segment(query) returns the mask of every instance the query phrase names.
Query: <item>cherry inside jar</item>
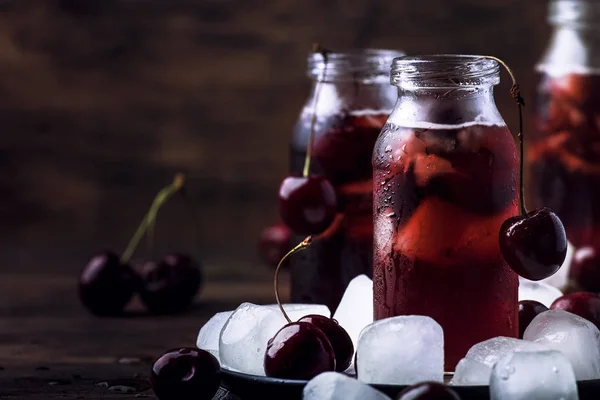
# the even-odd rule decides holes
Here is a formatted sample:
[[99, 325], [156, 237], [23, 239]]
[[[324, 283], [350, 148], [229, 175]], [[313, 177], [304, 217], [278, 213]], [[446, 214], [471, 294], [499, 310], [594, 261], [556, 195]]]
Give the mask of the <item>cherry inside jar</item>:
[[[295, 126], [291, 144], [290, 168], [292, 173], [302, 174], [311, 130], [314, 129], [310, 167], [310, 173], [324, 175], [335, 187], [338, 205], [338, 212], [331, 226], [317, 238], [309, 248], [290, 259], [291, 274], [291, 296], [293, 302], [326, 304], [332, 311], [336, 309], [345, 288], [352, 278], [360, 274], [371, 275], [373, 233], [372, 210], [372, 174], [371, 157], [374, 144], [392, 109], [396, 98], [396, 89], [389, 85], [389, 66], [393, 58], [403, 54], [397, 51], [368, 49], [344, 53], [313, 54], [308, 58], [309, 75], [313, 80], [312, 90]], [[294, 239], [296, 243], [305, 237], [297, 235]]]
[[445, 369], [451, 372], [472, 345], [496, 336], [518, 337], [517, 275], [509, 268], [500, 252], [498, 237], [501, 225], [505, 220], [518, 214], [518, 160], [515, 142], [494, 104], [492, 87], [499, 82], [499, 71], [497, 62], [475, 56], [440, 55], [395, 59], [392, 69], [392, 82], [399, 87], [398, 103], [378, 139], [373, 153], [374, 205], [374, 253], [373, 270], [375, 319], [404, 315], [427, 315], [437, 321], [444, 329]]

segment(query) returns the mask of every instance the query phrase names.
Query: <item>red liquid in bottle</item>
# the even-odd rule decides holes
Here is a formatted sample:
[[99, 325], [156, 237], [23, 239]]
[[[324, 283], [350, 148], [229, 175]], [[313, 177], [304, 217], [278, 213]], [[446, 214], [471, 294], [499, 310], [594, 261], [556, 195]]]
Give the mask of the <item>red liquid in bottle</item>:
[[437, 126], [433, 129], [408, 129], [387, 125], [377, 142], [374, 159], [374, 303], [375, 319], [404, 315], [424, 315], [432, 317], [443, 327], [445, 339], [445, 369], [452, 370], [472, 345], [495, 336], [518, 337], [518, 312], [517, 301], [518, 277], [506, 264], [500, 252], [498, 239], [500, 227], [504, 220], [518, 214], [518, 162], [515, 142], [506, 126], [472, 124], [461, 126]]
[[548, 207], [557, 213], [565, 227], [568, 239], [577, 247], [591, 246], [598, 252], [600, 248], [600, 76], [569, 73], [555, 77], [542, 74], [539, 87], [537, 113], [534, 129], [529, 136], [526, 161], [528, 174], [527, 199], [531, 208]]

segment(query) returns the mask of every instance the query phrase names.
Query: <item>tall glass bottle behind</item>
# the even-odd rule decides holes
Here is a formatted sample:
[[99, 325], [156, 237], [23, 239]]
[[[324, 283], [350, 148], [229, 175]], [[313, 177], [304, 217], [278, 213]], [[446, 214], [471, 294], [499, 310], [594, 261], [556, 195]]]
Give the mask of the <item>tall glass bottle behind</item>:
[[552, 37], [544, 55], [536, 67], [539, 77], [534, 126], [527, 143], [526, 170], [528, 175], [527, 204], [533, 208], [547, 206], [556, 212], [564, 224], [568, 239], [576, 249], [571, 271], [579, 290], [600, 291], [600, 2], [588, 0], [554, 0], [549, 3], [549, 21], [553, 26]]
[[[400, 51], [367, 49], [358, 51], [327, 54], [326, 58], [320, 53], [311, 54], [308, 59], [308, 74], [313, 83], [311, 92], [295, 126], [291, 143], [291, 173], [302, 174], [313, 118], [315, 134], [312, 150], [311, 173], [325, 175], [334, 186], [338, 200], [338, 213], [332, 225], [323, 233], [317, 237], [311, 247], [291, 258], [291, 297], [294, 302], [327, 304], [333, 312], [338, 305], [344, 290], [351, 279], [360, 274], [371, 275], [373, 234], [372, 215], [372, 178], [371, 157], [374, 144], [395, 102], [395, 88], [389, 84], [389, 67], [393, 58], [403, 55]], [[298, 242], [304, 238], [297, 236], [294, 242]], [[318, 101], [314, 107], [315, 95]]]

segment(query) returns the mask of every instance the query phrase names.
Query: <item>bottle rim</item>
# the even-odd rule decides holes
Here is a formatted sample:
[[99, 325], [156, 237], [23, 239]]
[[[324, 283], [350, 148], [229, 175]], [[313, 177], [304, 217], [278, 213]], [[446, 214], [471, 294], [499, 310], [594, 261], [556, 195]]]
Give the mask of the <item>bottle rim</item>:
[[402, 50], [384, 49], [367, 48], [365, 49], [351, 49], [347, 51], [339, 52], [331, 52], [327, 53], [325, 58], [320, 52], [312, 53], [307, 57], [308, 69], [308, 76], [313, 79], [319, 81], [340, 81], [344, 80], [359, 81], [363, 82], [368, 81], [388, 78], [390, 65], [394, 59], [405, 55]]
[[496, 85], [500, 82], [499, 65], [496, 61], [477, 55], [449, 54], [433, 54], [435, 55], [405, 56], [394, 59], [391, 68], [390, 81], [392, 85], [406, 89], [425, 89], [429, 88], [454, 89], [464, 87], [491, 86]]

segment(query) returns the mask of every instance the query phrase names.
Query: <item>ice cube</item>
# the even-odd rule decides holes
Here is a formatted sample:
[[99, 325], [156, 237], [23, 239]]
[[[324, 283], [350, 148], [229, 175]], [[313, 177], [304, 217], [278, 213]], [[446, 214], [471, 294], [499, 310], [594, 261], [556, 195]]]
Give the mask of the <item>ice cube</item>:
[[443, 331], [440, 325], [430, 317], [422, 316], [398, 316], [377, 321], [367, 326], [360, 335], [357, 354], [357, 375], [359, 380], [369, 383], [409, 385], [423, 381], [443, 381], [444, 349]]
[[487, 340], [473, 345], [466, 354], [465, 358], [472, 360], [485, 365], [491, 368], [499, 361], [499, 359], [512, 352], [519, 351], [529, 351], [531, 352], [549, 350], [551, 349], [543, 345], [524, 340], [499, 336]]
[[365, 275], [360, 275], [351, 280], [333, 317], [348, 333], [354, 345], [356, 352], [360, 332], [368, 325], [373, 322], [373, 281]]
[[368, 385], [342, 374], [334, 372], [325, 372], [310, 380], [304, 388], [303, 393], [303, 400], [389, 400], [389, 397]]
[[524, 339], [543, 345], [555, 350], [561, 351], [571, 364], [577, 380], [600, 379], [600, 332], [596, 326], [589, 321], [574, 314], [561, 310], [550, 310], [537, 315], [524, 332]]
[[[219, 357], [223, 368], [255, 375], [265, 376], [263, 362], [268, 340], [272, 338], [278, 330], [282, 328], [287, 322], [277, 305], [262, 306], [249, 303], [242, 303], [231, 315], [221, 330], [219, 341]], [[287, 304], [283, 306], [290, 318], [294, 321], [307, 314], [318, 314], [330, 317], [330, 310], [324, 305]]]
[[196, 345], [199, 349], [207, 350], [219, 359], [219, 339], [220, 333], [224, 325], [233, 312], [232, 311], [223, 312], [217, 313], [202, 326], [198, 334]]
[[534, 300], [543, 304], [549, 308], [553, 301], [564, 294], [559, 289], [546, 283], [537, 281], [532, 281], [519, 277], [519, 281], [518, 300]]
[[544, 351], [542, 352], [517, 352], [509, 354], [498, 361], [493, 370], [490, 382], [490, 390], [491, 400], [578, 400], [577, 385], [572, 367], [564, 355], [558, 351]]
[[550, 350], [548, 347], [527, 341], [508, 337], [496, 337], [476, 344], [471, 347], [464, 358], [460, 361], [456, 368], [452, 383], [456, 385], [488, 385], [491, 374], [492, 368], [499, 359], [512, 352], [519, 351], [539, 351]]
[[474, 360], [466, 358], [462, 358], [459, 362], [456, 367], [454, 375], [451, 381], [451, 385], [488, 385], [492, 370], [489, 366]]

